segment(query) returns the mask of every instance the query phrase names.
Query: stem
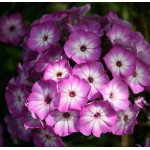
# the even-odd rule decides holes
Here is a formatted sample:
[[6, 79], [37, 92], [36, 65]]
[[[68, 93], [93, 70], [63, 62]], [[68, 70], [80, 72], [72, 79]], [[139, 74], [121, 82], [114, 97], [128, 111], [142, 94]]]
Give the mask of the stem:
[[129, 136], [130, 135], [126, 134], [121, 137], [122, 139], [121, 138], [122, 142], [122, 146], [125, 147], [129, 147]]

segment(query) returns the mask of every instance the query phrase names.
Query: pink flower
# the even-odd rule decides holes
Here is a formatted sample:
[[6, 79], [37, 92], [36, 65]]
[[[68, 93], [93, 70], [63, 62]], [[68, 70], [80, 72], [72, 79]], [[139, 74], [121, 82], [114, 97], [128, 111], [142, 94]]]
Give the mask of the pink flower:
[[126, 76], [133, 75], [135, 71], [135, 67], [136, 57], [134, 53], [119, 46], [115, 46], [103, 57], [105, 58], [103, 58], [106, 64], [108, 69], [112, 72], [113, 76]]
[[30, 36], [27, 41], [27, 44], [31, 50], [36, 51], [40, 53], [45, 50], [49, 48], [49, 47], [60, 39], [60, 35], [59, 31], [56, 26], [53, 22], [48, 21], [46, 22], [42, 23], [44, 24], [37, 25], [32, 28], [30, 32]]
[[61, 94], [60, 99], [59, 108], [58, 106], [59, 111], [64, 112], [75, 110], [81, 110], [87, 102], [88, 100], [87, 96], [88, 96], [90, 90], [90, 86], [89, 86], [88, 82], [83, 79], [81, 79], [77, 76], [73, 75], [67, 79], [63, 80], [64, 81], [58, 83], [58, 89]]
[[67, 41], [64, 46], [64, 48], [65, 52], [68, 57], [69, 58], [73, 59], [77, 64], [84, 63], [93, 60], [99, 60], [101, 52], [100, 43], [100, 39], [98, 35], [91, 32], [90, 31], [86, 32], [82, 30], [77, 30], [79, 31], [73, 31], [75, 32], [71, 33]]
[[56, 110], [49, 114], [49, 115], [46, 119], [46, 123], [51, 126], [55, 125], [54, 126], [54, 132], [60, 136], [67, 136], [75, 132], [79, 132], [79, 128], [78, 124], [80, 116], [80, 112], [78, 111], [67, 112], [63, 112], [63, 113], [57, 110]]
[[91, 89], [89, 93], [88, 98], [90, 100], [92, 100], [99, 97], [100, 96], [100, 92], [99, 92], [102, 88], [109, 80], [108, 76], [104, 73], [104, 69], [101, 63], [100, 62], [92, 61], [87, 63], [76, 65], [74, 66], [73, 70], [73, 74], [78, 75], [82, 80], [82, 78], [86, 80], [87, 80], [87, 81], [91, 87]]
[[108, 31], [106, 35], [107, 35], [107, 36], [110, 40], [112, 44], [113, 45], [117, 44], [125, 47], [130, 47], [131, 42], [132, 38], [132, 31], [130, 27], [124, 26], [117, 24], [113, 24], [113, 25], [109, 31]]
[[72, 69], [68, 61], [69, 60], [64, 59], [63, 60], [52, 62], [49, 63], [46, 69], [44, 74], [43, 79], [47, 80], [51, 80], [50, 79], [55, 81], [58, 82], [66, 78], [71, 74], [72, 70]]
[[15, 46], [19, 44], [20, 43], [22, 39], [28, 31], [27, 32], [27, 28], [23, 21], [23, 19], [20, 13], [15, 13], [13, 14], [12, 14], [8, 16], [6, 16], [0, 19], [0, 41], [4, 42], [5, 43], [10, 43]]
[[47, 125], [45, 125], [44, 128], [38, 129], [36, 130], [37, 132], [32, 133], [33, 140], [34, 144], [38, 147], [62, 147], [66, 146], [64, 144], [58, 135], [55, 134], [52, 128], [53, 127], [51, 127]]
[[55, 82], [51, 80], [49, 81], [40, 80], [35, 83], [32, 88], [32, 92], [29, 96], [28, 101], [29, 101], [28, 106], [29, 110], [34, 112], [41, 120], [43, 120], [47, 117], [49, 113], [58, 107], [59, 101], [59, 95], [57, 91], [56, 83]]
[[150, 103], [147, 102], [144, 98], [145, 97], [138, 97], [137, 99], [136, 97], [134, 101], [137, 106], [145, 111], [146, 111], [145, 106], [150, 106]]
[[136, 68], [135, 73], [131, 76], [124, 76], [123, 79], [127, 82], [128, 86], [132, 89], [133, 93], [135, 93], [136, 94], [141, 92], [144, 91], [144, 87], [149, 86], [150, 86], [150, 72], [147, 65], [143, 62], [141, 60], [137, 59], [136, 62]]
[[129, 93], [128, 86], [119, 78], [116, 78], [112, 79], [109, 83], [105, 85], [103, 89], [99, 91], [102, 93], [104, 100], [108, 100], [109, 102], [115, 110], [116, 111], [122, 110], [126, 110], [129, 106], [129, 102], [128, 97], [129, 99]]
[[22, 86], [18, 84], [13, 83], [9, 83], [6, 90], [6, 99], [9, 111], [13, 117], [17, 117], [21, 115], [22, 113], [23, 107], [25, 103], [27, 100], [29, 93], [27, 91], [25, 86]]
[[66, 56], [63, 51], [63, 48], [61, 46], [57, 45], [54, 45], [52, 46], [41, 54], [40, 55], [38, 61], [36, 62], [35, 69], [37, 72], [43, 72], [46, 68], [49, 62], [58, 60], [65, 59], [66, 57]]
[[117, 120], [116, 124], [112, 127], [112, 133], [116, 135], [131, 134], [133, 133], [133, 130], [136, 123], [137, 123], [136, 118], [137, 117], [140, 110], [137, 106], [137, 105], [134, 104], [132, 107], [131, 103], [129, 107], [127, 110], [118, 111], [117, 114]]
[[81, 111], [81, 115], [79, 123], [80, 125], [80, 132], [87, 136], [89, 136], [91, 133], [92, 132], [94, 136], [99, 137], [100, 137], [101, 133], [111, 132], [111, 127], [115, 124], [116, 120], [116, 113], [111, 106], [107, 101], [96, 101], [86, 105]]
[[25, 129], [28, 130], [29, 128], [34, 129], [35, 128], [39, 128], [43, 127], [43, 122], [35, 115], [37, 114], [33, 114], [35, 113], [29, 111], [27, 108], [28, 107], [24, 107], [22, 115], [20, 118], [20, 119], [23, 124]]

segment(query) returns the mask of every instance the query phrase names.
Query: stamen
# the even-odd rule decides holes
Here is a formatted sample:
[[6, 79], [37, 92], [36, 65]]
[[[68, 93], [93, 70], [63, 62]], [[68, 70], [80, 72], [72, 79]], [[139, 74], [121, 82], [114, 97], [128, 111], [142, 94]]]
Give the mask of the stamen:
[[71, 91], [69, 95], [71, 96], [69, 97], [75, 97], [75, 95], [76, 95], [74, 91]]
[[63, 113], [63, 117], [65, 118], [69, 118], [70, 117], [70, 113], [66, 112], [67, 113]]
[[85, 52], [87, 48], [86, 49], [86, 45], [85, 47], [84, 45], [80, 47], [80, 50], [83, 52]]

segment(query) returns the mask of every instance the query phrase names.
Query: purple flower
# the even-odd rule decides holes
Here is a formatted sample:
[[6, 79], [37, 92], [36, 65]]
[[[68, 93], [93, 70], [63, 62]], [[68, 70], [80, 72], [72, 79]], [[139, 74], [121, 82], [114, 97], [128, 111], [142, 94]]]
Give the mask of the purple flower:
[[137, 55], [137, 57], [143, 61], [148, 65], [150, 66], [150, 60], [149, 62], [150, 54], [150, 45], [147, 41], [143, 39], [144, 40], [140, 39], [142, 40], [138, 40], [136, 43], [134, 48], [135, 48]]
[[100, 39], [98, 35], [91, 32], [90, 31], [86, 32], [82, 30], [77, 30], [79, 31], [73, 31], [75, 32], [71, 33], [67, 41], [64, 46], [64, 48], [65, 52], [68, 57], [73, 59], [77, 64], [84, 63], [93, 60], [99, 60], [101, 52], [100, 43]]
[[133, 93], [135, 93], [136, 94], [141, 92], [144, 91], [144, 87], [149, 86], [150, 86], [150, 72], [147, 65], [143, 62], [141, 60], [137, 59], [136, 62], [136, 68], [135, 73], [131, 76], [124, 76], [123, 78], [131, 89], [132, 89]]
[[27, 100], [29, 93], [27, 91], [25, 86], [17, 85], [19, 84], [9, 83], [6, 90], [6, 99], [9, 111], [13, 117], [17, 117], [21, 115], [22, 113], [23, 107], [25, 103]]
[[58, 60], [65, 59], [66, 57], [66, 56], [63, 51], [63, 48], [61, 46], [57, 45], [54, 45], [52, 46], [47, 50], [40, 54], [39, 58], [35, 66], [35, 70], [38, 72], [43, 72], [46, 68], [49, 62]]
[[113, 11], [111, 10], [107, 15], [107, 17], [108, 21], [112, 24], [119, 24], [123, 26], [125, 26], [131, 28], [132, 26], [133, 25], [129, 22], [125, 20], [120, 19], [117, 14]]
[[32, 28], [30, 32], [30, 36], [27, 41], [27, 44], [31, 50], [41, 53], [43, 51], [49, 48], [49, 47], [60, 39], [60, 35], [59, 31], [56, 26], [53, 22], [48, 21], [46, 22], [42, 23], [44, 24], [37, 25]]
[[18, 139], [17, 134], [14, 127], [12, 119], [14, 119], [12, 117], [7, 115], [8, 116], [5, 116], [4, 120], [7, 125], [7, 130], [8, 132], [11, 136], [10, 137], [14, 144], [18, 144]]
[[20, 139], [26, 142], [29, 142], [31, 135], [32, 130], [31, 129], [25, 130], [25, 129], [19, 118], [13, 118], [10, 116], [6, 116], [5, 118], [5, 122], [7, 125], [7, 129], [9, 133], [11, 136], [11, 138], [15, 144], [18, 144], [18, 139]]
[[49, 113], [58, 107], [59, 101], [59, 95], [57, 91], [56, 83], [53, 81], [52, 80], [48, 81], [40, 80], [35, 83], [32, 88], [32, 92], [29, 96], [28, 101], [28, 106], [29, 110], [34, 112], [41, 120], [43, 120], [47, 117]]
[[56, 110], [49, 114], [49, 115], [46, 119], [46, 123], [51, 126], [55, 125], [54, 126], [54, 132], [60, 136], [67, 136], [75, 132], [79, 132], [79, 126], [78, 124], [80, 116], [80, 112], [78, 111], [67, 112], [63, 112], [63, 113], [57, 110]]
[[62, 21], [62, 18], [63, 20], [66, 16], [67, 15], [62, 12], [58, 11], [59, 12], [48, 14], [43, 15], [41, 18], [40, 18], [31, 23], [31, 27], [35, 26], [36, 25], [41, 24], [48, 21], [53, 21], [57, 23], [60, 23], [58, 22]]
[[38, 117], [37, 118], [35, 113], [34, 115], [34, 113], [29, 111], [26, 106], [25, 108], [24, 106], [23, 112], [20, 118], [20, 119], [23, 124], [25, 129], [28, 130], [30, 127], [31, 129], [38, 128], [42, 128], [43, 127], [43, 123]]
[[134, 127], [137, 122], [136, 117], [137, 117], [140, 110], [137, 106], [137, 105], [134, 104], [132, 107], [131, 103], [129, 107], [127, 110], [118, 111], [117, 114], [117, 120], [116, 124], [112, 127], [112, 133], [116, 135], [130, 134], [134, 133], [133, 132]]
[[109, 102], [115, 110], [116, 111], [122, 110], [126, 110], [129, 106], [129, 102], [128, 97], [129, 99], [129, 93], [128, 86], [119, 78], [115, 78], [113, 79], [104, 86], [104, 88], [101, 88], [103, 89], [99, 91], [102, 93], [104, 100], [108, 100]]
[[28, 31], [27, 32], [27, 28], [23, 21], [23, 19], [20, 13], [15, 13], [13, 14], [12, 14], [8, 16], [6, 16], [0, 19], [0, 41], [4, 42], [5, 43], [10, 43], [15, 46], [19, 44], [20, 43], [22, 39]]
[[117, 44], [122, 46], [125, 47], [130, 47], [131, 42], [132, 38], [132, 32], [131, 28], [117, 24], [113, 24], [113, 25], [109, 31], [106, 33], [108, 34], [106, 34], [110, 41], [111, 41], [112, 45], [113, 45]]
[[51, 129], [53, 128], [47, 125], [45, 125], [44, 128], [38, 129], [36, 129], [36, 132], [32, 133], [33, 140], [34, 144], [38, 147], [63, 147], [65, 146], [60, 137], [54, 133], [53, 129]]
[[82, 24], [78, 26], [76, 26], [74, 27], [74, 31], [81, 30], [83, 30], [87, 32], [90, 31], [96, 34], [101, 37], [102, 35], [103, 37], [104, 32], [101, 26], [98, 22], [94, 22], [90, 21], [90, 22], [87, 23], [89, 24]]
[[115, 76], [126, 76], [133, 75], [135, 71], [135, 67], [136, 57], [134, 53], [119, 46], [115, 46], [103, 57], [105, 58], [103, 58], [106, 64], [108, 69], [110, 70], [114, 77]]
[[77, 76], [73, 75], [67, 79], [63, 80], [64, 81], [58, 83], [58, 89], [60, 93], [60, 101], [59, 108], [58, 106], [59, 111], [64, 112], [75, 110], [81, 110], [87, 102], [88, 100], [87, 95], [88, 97], [89, 92], [91, 87], [89, 86], [88, 82], [83, 79], [81, 79]]
[[79, 123], [80, 125], [80, 132], [87, 136], [89, 136], [91, 133], [92, 132], [94, 136], [99, 137], [100, 137], [101, 133], [111, 132], [111, 127], [115, 124], [116, 120], [116, 113], [111, 106], [107, 101], [96, 101], [86, 105], [81, 111], [81, 115]]
[[69, 60], [64, 59], [63, 60], [52, 62], [49, 63], [46, 69], [44, 74], [43, 79], [48, 80], [53, 80], [57, 82], [61, 81], [66, 78], [70, 75], [71, 75], [72, 69], [68, 61]]
[[89, 11], [91, 7], [90, 4], [88, 4], [78, 7], [73, 7], [69, 9], [64, 10], [63, 12], [68, 15], [72, 15], [70, 16], [74, 18], [80, 19]]
[[91, 89], [88, 96], [88, 100], [94, 100], [94, 99], [99, 97], [100, 96], [100, 92], [99, 92], [102, 88], [109, 80], [108, 76], [104, 73], [104, 69], [101, 63], [100, 62], [92, 61], [87, 63], [76, 65], [75, 66], [73, 69], [73, 74], [74, 74], [86, 80], [87, 80], [87, 81], [91, 87]]

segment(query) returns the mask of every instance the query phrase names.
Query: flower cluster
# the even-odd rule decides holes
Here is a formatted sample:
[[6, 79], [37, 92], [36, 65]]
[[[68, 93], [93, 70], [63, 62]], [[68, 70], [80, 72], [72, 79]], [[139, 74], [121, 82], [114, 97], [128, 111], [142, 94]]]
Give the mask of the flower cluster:
[[[31, 136], [36, 146], [65, 146], [60, 138], [76, 132], [80, 132], [86, 136], [94, 135], [99, 138], [102, 133], [110, 132], [115, 135], [132, 134], [135, 126], [140, 109], [145, 107], [143, 106], [148, 104], [144, 98], [137, 98], [135, 94], [139, 94], [150, 86], [150, 72], [149, 68], [150, 46], [139, 32], [132, 32], [131, 23], [121, 19], [112, 11], [102, 17], [98, 15], [84, 16], [90, 10], [90, 4], [78, 8], [74, 7], [73, 8], [45, 15], [31, 23], [30, 30], [28, 33], [23, 21], [21, 15], [17, 13], [0, 19], [0, 39], [2, 42], [9, 43], [16, 45], [24, 38], [22, 46], [23, 50], [23, 54], [22, 58], [24, 63], [17, 66], [19, 75], [15, 78], [11, 79], [6, 89], [6, 99], [11, 116], [6, 116], [5, 121], [7, 124], [8, 131], [11, 135], [11, 137], [16, 144], [18, 139], [28, 142]], [[101, 46], [101, 39], [109, 41], [110, 50]], [[135, 96], [137, 100], [131, 99], [131, 94]]]

